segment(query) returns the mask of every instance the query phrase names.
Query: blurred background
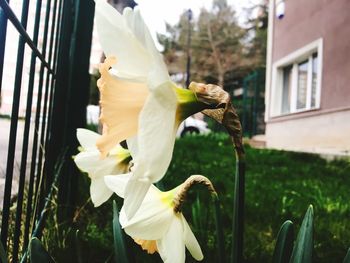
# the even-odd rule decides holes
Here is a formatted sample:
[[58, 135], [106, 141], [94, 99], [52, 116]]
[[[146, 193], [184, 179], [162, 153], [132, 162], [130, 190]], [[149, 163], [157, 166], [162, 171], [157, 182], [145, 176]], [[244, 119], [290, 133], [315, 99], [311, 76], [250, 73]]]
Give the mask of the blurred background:
[[[341, 262], [350, 243], [349, 218], [350, 214], [348, 185], [350, 178], [350, 91], [349, 87], [350, 59], [348, 55], [350, 47], [350, 2], [346, 0], [323, 1], [281, 0], [184, 0], [178, 1], [108, 0], [120, 13], [126, 7], [139, 8], [159, 50], [163, 55], [172, 79], [177, 85], [186, 88], [191, 81], [216, 84], [228, 91], [241, 120], [247, 153], [246, 207], [244, 262], [270, 262], [278, 229], [285, 219], [295, 219], [298, 226], [309, 204], [314, 204], [316, 217], [314, 262]], [[16, 262], [25, 255], [30, 236], [40, 236], [58, 262], [70, 260], [73, 254], [77, 257], [76, 240], [72, 237], [77, 229], [81, 231], [79, 239], [85, 251], [82, 262], [113, 262], [113, 255], [111, 227], [112, 211], [110, 202], [94, 210], [89, 197], [89, 180], [74, 167], [71, 156], [77, 154], [76, 128], [83, 127], [99, 132], [99, 93], [95, 83], [99, 77], [98, 66], [104, 57], [93, 21], [94, 1], [66, 0], [0, 1], [0, 158], [0, 174], [1, 240], [11, 262]], [[161, 187], [168, 189], [180, 183], [192, 173], [201, 173], [212, 180], [222, 196], [223, 217], [227, 256], [230, 257], [234, 160], [229, 139], [220, 125], [200, 114], [196, 114], [185, 121], [180, 127], [172, 163]], [[213, 219], [210, 215], [212, 208], [204, 206], [205, 194], [200, 191], [192, 194], [185, 214], [204, 248], [205, 262], [215, 262], [216, 250]], [[140, 249], [131, 245], [137, 263], [160, 260], [156, 255], [145, 260]]]

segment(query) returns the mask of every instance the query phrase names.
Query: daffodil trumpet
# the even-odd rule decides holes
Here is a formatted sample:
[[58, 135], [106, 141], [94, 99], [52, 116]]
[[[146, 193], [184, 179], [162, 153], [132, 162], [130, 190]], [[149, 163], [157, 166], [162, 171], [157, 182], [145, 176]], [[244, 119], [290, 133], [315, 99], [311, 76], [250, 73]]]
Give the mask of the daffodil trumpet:
[[84, 172], [87, 173], [91, 180], [90, 193], [91, 199], [95, 207], [99, 206], [110, 198], [113, 192], [105, 185], [104, 176], [112, 174], [115, 176], [119, 176], [125, 173], [129, 170], [131, 158], [130, 152], [119, 145], [117, 145], [109, 151], [108, 157], [104, 159], [100, 159], [100, 153], [96, 146], [96, 142], [100, 137], [101, 135], [86, 129], [77, 129], [77, 136], [78, 140], [81, 145], [79, 153], [74, 157], [74, 161], [79, 169]]
[[[210, 181], [206, 177], [199, 175], [193, 175], [187, 179], [184, 183], [169, 191], [163, 192], [153, 185], [150, 186], [138, 210], [133, 218], [128, 219], [125, 212], [125, 203], [121, 210], [119, 219], [122, 227], [128, 235], [132, 237], [136, 243], [149, 253], [153, 253], [158, 252], [165, 263], [185, 263], [185, 248], [187, 248], [193, 257], [199, 261], [203, 259], [203, 255], [200, 246], [181, 211], [181, 208], [186, 199], [187, 193], [192, 186], [196, 184], [204, 184], [209, 190], [212, 195], [216, 198], [216, 193], [214, 188]], [[132, 176], [131, 173], [122, 177], [117, 176], [105, 176], [106, 185], [114, 192], [124, 199], [128, 179]]]

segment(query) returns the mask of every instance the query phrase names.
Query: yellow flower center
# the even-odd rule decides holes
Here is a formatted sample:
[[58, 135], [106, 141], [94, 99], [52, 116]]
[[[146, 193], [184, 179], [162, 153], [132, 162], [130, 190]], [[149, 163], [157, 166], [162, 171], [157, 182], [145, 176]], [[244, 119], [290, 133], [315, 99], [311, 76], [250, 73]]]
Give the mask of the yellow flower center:
[[163, 203], [171, 208], [173, 207], [173, 200], [175, 195], [175, 191], [174, 190], [176, 189], [171, 190], [166, 192], [161, 192], [160, 194], [160, 198]]
[[205, 109], [205, 104], [204, 104], [197, 99], [196, 95], [192, 90], [180, 88], [175, 86], [173, 88], [175, 92], [176, 93], [178, 106], [177, 105], [176, 119], [179, 123], [186, 119], [188, 117], [192, 115]]
[[111, 149], [109, 153], [111, 156], [115, 156], [117, 163], [121, 163], [125, 161], [125, 160], [130, 158], [131, 156], [130, 152], [129, 150], [124, 148], [120, 145], [118, 143], [118, 145]]

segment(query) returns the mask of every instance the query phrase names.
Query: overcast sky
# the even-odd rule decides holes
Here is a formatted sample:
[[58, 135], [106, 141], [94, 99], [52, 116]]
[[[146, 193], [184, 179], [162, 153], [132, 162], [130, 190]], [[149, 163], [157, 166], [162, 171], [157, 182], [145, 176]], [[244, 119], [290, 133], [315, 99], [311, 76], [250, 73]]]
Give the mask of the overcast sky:
[[[212, 0], [134, 0], [138, 3], [143, 17], [146, 23], [149, 27], [153, 34], [156, 32], [165, 33], [165, 21], [173, 25], [177, 23], [179, 19], [181, 13], [185, 10], [191, 9], [193, 11], [194, 17], [198, 16], [200, 8], [205, 7], [208, 9], [212, 6]], [[261, 2], [261, 0], [227, 0], [228, 4], [234, 7], [237, 13], [238, 20], [241, 24], [245, 22], [245, 17], [244, 12], [241, 11], [245, 8], [251, 6], [254, 4]]]

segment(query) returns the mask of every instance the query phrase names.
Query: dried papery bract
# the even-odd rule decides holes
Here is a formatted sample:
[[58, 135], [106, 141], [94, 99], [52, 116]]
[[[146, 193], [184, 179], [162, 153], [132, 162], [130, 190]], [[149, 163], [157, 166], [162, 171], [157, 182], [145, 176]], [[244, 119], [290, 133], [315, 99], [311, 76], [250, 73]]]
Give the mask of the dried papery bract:
[[175, 213], [181, 212], [181, 209], [183, 204], [186, 200], [187, 194], [191, 187], [198, 184], [204, 185], [212, 195], [213, 197], [217, 198], [217, 194], [210, 180], [204, 176], [200, 175], [192, 175], [182, 184], [174, 197], [173, 202], [174, 206], [173, 209]]
[[244, 158], [244, 150], [242, 140], [242, 127], [238, 116], [236, 111], [231, 102], [231, 99], [229, 93], [222, 89], [220, 86], [209, 84], [208, 85], [199, 83], [192, 82], [189, 87], [196, 94], [198, 101], [199, 101], [208, 105], [208, 109], [203, 110], [202, 113], [212, 118], [224, 126], [231, 137], [233, 141], [235, 148], [236, 152], [240, 159]]

